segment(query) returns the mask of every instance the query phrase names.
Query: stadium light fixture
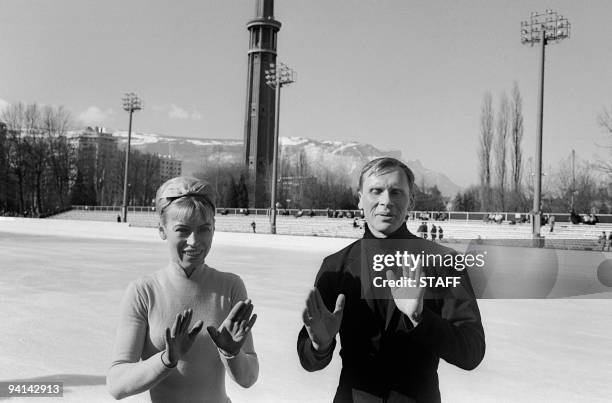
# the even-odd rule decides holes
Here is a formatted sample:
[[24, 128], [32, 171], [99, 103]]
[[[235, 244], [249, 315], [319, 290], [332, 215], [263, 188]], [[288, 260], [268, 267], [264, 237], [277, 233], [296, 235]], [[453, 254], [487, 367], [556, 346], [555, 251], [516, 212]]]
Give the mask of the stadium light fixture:
[[276, 235], [276, 220], [277, 212], [276, 201], [278, 169], [278, 154], [279, 132], [280, 91], [283, 86], [290, 84], [296, 81], [296, 75], [295, 71], [291, 69], [282, 62], [278, 68], [274, 63], [270, 63], [269, 68], [263, 72], [265, 73], [266, 84], [275, 90], [275, 119], [274, 130], [273, 153], [272, 179], [271, 190], [271, 233]]
[[552, 41], [558, 42], [564, 39], [569, 38], [571, 25], [566, 18], [550, 9], [547, 9], [544, 13], [532, 12], [530, 16], [530, 20], [521, 22], [521, 43], [528, 44], [532, 46], [539, 42], [540, 48], [540, 75], [538, 105], [538, 112], [536, 144], [536, 159], [534, 189], [534, 197], [532, 217], [532, 236], [534, 240], [534, 245], [543, 246], [540, 238], [541, 216], [541, 193], [542, 171], [542, 153], [543, 119], [544, 85], [545, 59], [545, 46]]
[[122, 99], [123, 105], [123, 109], [129, 112], [128, 143], [127, 141], [125, 162], [124, 177], [123, 202], [122, 206], [123, 222], [127, 222], [127, 214], [128, 178], [130, 154], [131, 137], [133, 113], [143, 108], [141, 99], [134, 93], [126, 93]]

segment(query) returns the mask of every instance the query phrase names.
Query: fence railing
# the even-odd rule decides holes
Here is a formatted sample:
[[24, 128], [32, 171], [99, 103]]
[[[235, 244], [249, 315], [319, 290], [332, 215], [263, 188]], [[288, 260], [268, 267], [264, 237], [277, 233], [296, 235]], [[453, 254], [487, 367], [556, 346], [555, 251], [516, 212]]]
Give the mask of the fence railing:
[[[485, 221], [485, 217], [489, 217], [490, 214], [502, 214], [503, 221], [507, 222], [513, 220], [520, 223], [521, 219], [529, 222], [531, 217], [529, 213], [501, 212], [492, 213], [488, 212], [433, 211], [410, 211], [408, 217], [410, 220], [422, 220], [439, 221], [452, 220], [475, 221]], [[349, 218], [362, 217], [361, 210], [303, 209], [278, 209], [277, 214], [281, 216], [285, 215], [292, 216], [310, 216], [344, 218]], [[266, 216], [270, 214], [270, 209], [234, 208], [217, 208], [216, 213], [222, 215], [261, 215]], [[95, 206], [73, 205], [71, 209], [78, 210], [108, 212], [121, 212], [121, 206]], [[148, 212], [153, 213], [156, 211], [154, 206], [128, 206], [128, 212]], [[570, 213], [544, 213], [544, 215], [554, 215], [557, 223], [570, 222]], [[596, 214], [600, 223], [612, 223], [612, 214]]]
[[[360, 210], [334, 210], [320, 209], [277, 209], [277, 215], [298, 215], [301, 210], [301, 215], [306, 216], [328, 216], [328, 213], [335, 214], [336, 211], [344, 217], [361, 217]], [[270, 214], [270, 209], [238, 208], [216, 208], [216, 214], [227, 215], [262, 215], [266, 216]], [[122, 212], [122, 206], [95, 206], [73, 205], [71, 209], [86, 211], [113, 212]], [[154, 212], [157, 210], [152, 206], [128, 206], [128, 212]]]

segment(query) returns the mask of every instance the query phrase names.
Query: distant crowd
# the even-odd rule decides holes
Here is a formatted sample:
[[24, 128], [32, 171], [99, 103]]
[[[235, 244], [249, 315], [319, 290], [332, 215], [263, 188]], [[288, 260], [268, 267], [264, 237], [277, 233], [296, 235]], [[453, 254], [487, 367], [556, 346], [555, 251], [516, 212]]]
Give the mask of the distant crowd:
[[417, 235], [424, 239], [428, 239], [428, 232], [429, 234], [429, 238], [436, 243], [436, 239], [442, 240], [444, 236], [444, 231], [441, 225], [436, 226], [433, 222], [431, 225], [431, 227], [428, 231], [428, 223], [423, 220], [417, 229]]
[[[347, 218], [351, 219], [358, 218], [364, 218], [360, 211], [346, 210], [333, 210], [329, 208], [326, 211], [327, 218]], [[314, 209], [299, 209], [292, 211], [288, 209], [284, 208], [278, 208], [277, 211], [278, 215], [283, 216], [293, 216], [296, 218], [304, 217], [305, 216], [309, 217], [313, 217], [317, 215]], [[241, 208], [237, 210], [236, 214], [239, 214], [247, 216], [251, 214], [250, 210], [246, 208]], [[220, 215], [226, 215], [230, 214], [230, 209], [224, 209], [219, 212]]]
[[607, 251], [610, 251], [612, 244], [612, 232], [611, 230], [607, 236], [605, 231], [602, 231], [602, 234], [599, 236], [598, 241], [601, 246], [601, 251], [603, 251], [607, 246]]
[[599, 221], [598, 217], [594, 214], [586, 214], [578, 215], [573, 209], [570, 213], [570, 220], [572, 224], [581, 224], [579, 223], [590, 225], [594, 225], [598, 223]]

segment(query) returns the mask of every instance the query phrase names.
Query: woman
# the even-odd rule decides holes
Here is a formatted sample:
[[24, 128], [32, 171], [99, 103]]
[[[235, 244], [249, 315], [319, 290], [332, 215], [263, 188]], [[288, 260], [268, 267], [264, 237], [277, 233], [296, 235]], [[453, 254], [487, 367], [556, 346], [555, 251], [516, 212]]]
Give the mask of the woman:
[[[250, 331], [256, 320], [256, 315], [252, 315], [253, 307], [240, 276], [215, 270], [204, 263], [211, 246], [214, 232], [214, 218], [215, 208], [212, 188], [208, 183], [195, 178], [177, 177], [167, 181], [157, 191], [156, 208], [160, 218], [159, 235], [168, 244], [170, 261], [165, 268], [131, 283], [123, 298], [112, 364], [107, 376], [107, 385], [112, 396], [118, 399], [149, 390], [152, 402], [230, 402], [225, 390], [225, 372], [242, 387], [249, 387], [257, 381], [259, 367]], [[205, 325], [208, 332], [202, 331]]]

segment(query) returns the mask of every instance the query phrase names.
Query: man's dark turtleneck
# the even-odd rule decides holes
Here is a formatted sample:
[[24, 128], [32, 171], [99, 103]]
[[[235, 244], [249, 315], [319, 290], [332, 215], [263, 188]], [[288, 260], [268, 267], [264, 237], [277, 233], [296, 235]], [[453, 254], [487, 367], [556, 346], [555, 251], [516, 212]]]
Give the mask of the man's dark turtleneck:
[[395, 309], [395, 304], [388, 287], [376, 288], [369, 286], [372, 284], [375, 277], [386, 278], [385, 271], [376, 272], [372, 269], [370, 264], [375, 254], [395, 254], [400, 244], [396, 240], [411, 239], [420, 239], [409, 231], [404, 223], [394, 232], [384, 238], [378, 238], [371, 232], [366, 222], [363, 240], [367, 240], [361, 243], [362, 249], [362, 271], [361, 279], [367, 281], [368, 297], [374, 300], [374, 305], [379, 313], [380, 325], [384, 328], [388, 323], [391, 315]]
[[364, 234], [362, 239], [382, 239], [380, 240], [387, 239], [413, 239], [417, 237], [409, 231], [404, 223], [394, 232], [385, 238], [381, 238], [377, 237], [371, 232], [369, 228], [369, 224], [366, 222]]

